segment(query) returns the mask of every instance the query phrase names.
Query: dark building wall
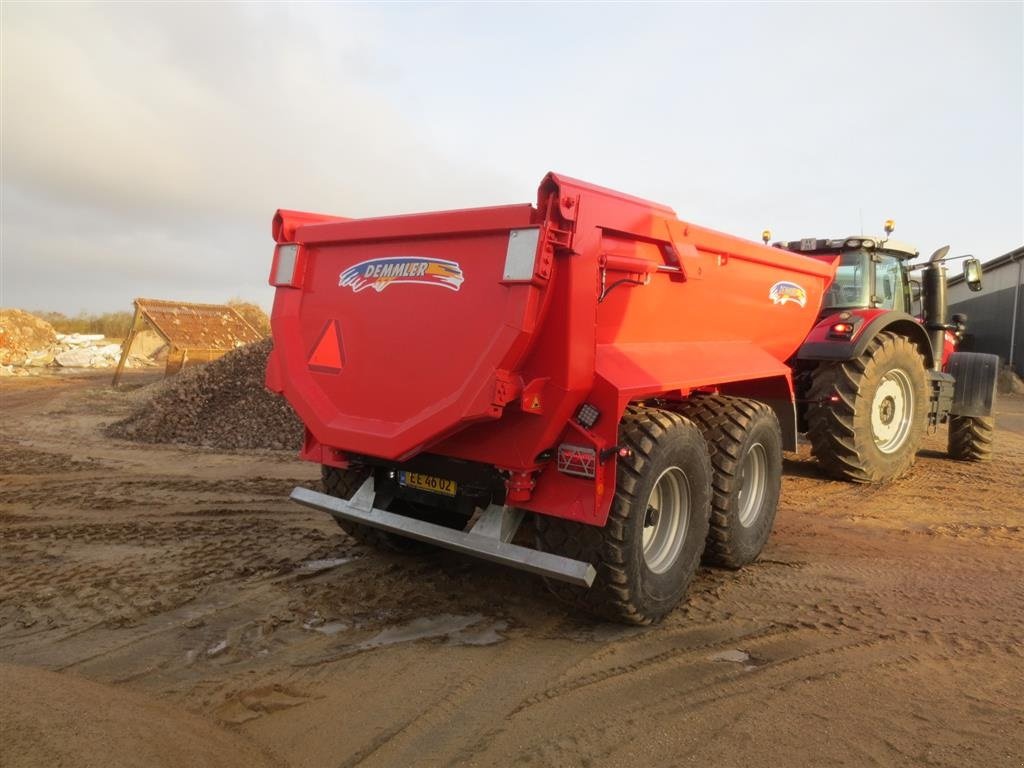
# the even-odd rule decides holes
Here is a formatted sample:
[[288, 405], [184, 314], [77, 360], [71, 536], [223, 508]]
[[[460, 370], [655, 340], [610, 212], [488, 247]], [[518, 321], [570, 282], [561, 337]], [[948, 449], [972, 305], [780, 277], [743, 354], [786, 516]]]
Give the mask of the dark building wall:
[[[1013, 323], [1014, 298], [1016, 285], [996, 291], [987, 292], [950, 304], [950, 312], [967, 314], [967, 332], [961, 349], [967, 351], [984, 352], [998, 355], [1004, 361], [1008, 361]], [[1024, 306], [1019, 305], [1015, 320], [1016, 330], [1013, 361], [1009, 361], [1018, 374], [1024, 374]], [[1019, 302], [1024, 305], [1024, 289]], [[1012, 269], [1018, 268], [1013, 264]]]

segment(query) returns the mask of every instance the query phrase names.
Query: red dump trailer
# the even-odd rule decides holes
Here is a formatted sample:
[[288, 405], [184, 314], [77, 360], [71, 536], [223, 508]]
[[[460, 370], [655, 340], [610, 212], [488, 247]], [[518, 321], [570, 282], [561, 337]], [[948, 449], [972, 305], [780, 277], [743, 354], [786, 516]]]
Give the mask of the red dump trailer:
[[789, 360], [816, 322], [823, 295], [835, 273], [835, 264], [755, 243], [679, 220], [671, 208], [551, 173], [540, 184], [537, 203], [354, 220], [281, 210], [273, 221], [274, 349], [267, 370], [267, 387], [284, 395], [307, 427], [301, 458], [323, 465], [324, 493], [297, 487], [293, 500], [328, 512], [359, 541], [407, 551], [428, 543], [542, 574], [555, 593], [604, 617], [639, 623], [657, 621], [681, 599], [701, 560], [735, 569], [757, 558], [769, 535], [778, 499], [782, 449], [795, 449], [797, 425]]

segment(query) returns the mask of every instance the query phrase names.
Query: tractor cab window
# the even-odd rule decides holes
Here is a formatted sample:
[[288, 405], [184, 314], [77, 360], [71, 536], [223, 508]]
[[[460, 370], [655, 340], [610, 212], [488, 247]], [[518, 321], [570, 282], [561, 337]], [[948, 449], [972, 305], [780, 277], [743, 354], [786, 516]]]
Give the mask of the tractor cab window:
[[823, 304], [824, 308], [855, 308], [868, 307], [870, 303], [870, 271], [872, 264], [867, 253], [861, 249], [842, 252], [835, 279], [825, 296]]
[[877, 306], [897, 311], [906, 311], [905, 293], [907, 284], [904, 275], [901, 259], [885, 254], [879, 254], [879, 260], [875, 265]]
[[823, 307], [827, 309], [843, 309], [877, 307], [904, 312], [909, 304], [907, 284], [901, 260], [894, 256], [879, 252], [876, 257], [878, 261], [873, 261], [870, 253], [862, 249], [845, 251], [841, 255], [835, 279], [824, 297]]

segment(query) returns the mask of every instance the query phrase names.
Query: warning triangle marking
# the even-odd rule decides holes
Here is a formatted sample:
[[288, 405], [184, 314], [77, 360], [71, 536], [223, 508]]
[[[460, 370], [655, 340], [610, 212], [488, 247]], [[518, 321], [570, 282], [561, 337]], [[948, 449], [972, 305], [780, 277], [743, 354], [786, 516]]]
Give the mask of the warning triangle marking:
[[321, 337], [308, 361], [310, 367], [336, 372], [342, 369], [341, 349], [335, 320], [329, 321], [324, 330]]

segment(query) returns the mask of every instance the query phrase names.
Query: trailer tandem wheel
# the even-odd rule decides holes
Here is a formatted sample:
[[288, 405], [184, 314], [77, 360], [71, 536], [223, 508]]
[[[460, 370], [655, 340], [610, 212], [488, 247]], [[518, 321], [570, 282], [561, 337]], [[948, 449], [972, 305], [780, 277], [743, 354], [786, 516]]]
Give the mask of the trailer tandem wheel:
[[698, 427], [680, 414], [660, 409], [630, 407], [620, 426], [620, 444], [632, 450], [632, 456], [618, 461], [616, 493], [607, 523], [601, 528], [543, 515], [535, 516], [538, 548], [594, 564], [598, 577], [588, 591], [546, 578], [550, 591], [563, 600], [602, 618], [642, 625], [659, 621], [681, 601], [697, 569], [706, 541], [710, 516], [712, 468], [706, 444]]
[[709, 564], [737, 570], [757, 559], [769, 538], [776, 514], [780, 494], [782, 465], [782, 438], [777, 416], [767, 404], [756, 400], [718, 395], [696, 395], [679, 409], [700, 428], [707, 442], [714, 474], [710, 528], [703, 560]]
[[822, 363], [814, 372], [809, 397], [812, 402], [808, 410], [808, 435], [815, 458], [830, 475], [839, 479], [865, 483], [885, 482], [904, 475], [913, 464], [927, 424], [927, 398], [924, 359], [919, 349], [907, 337], [884, 330], [872, 340], [860, 357], [840, 362]]

